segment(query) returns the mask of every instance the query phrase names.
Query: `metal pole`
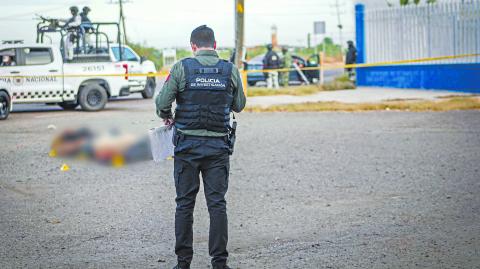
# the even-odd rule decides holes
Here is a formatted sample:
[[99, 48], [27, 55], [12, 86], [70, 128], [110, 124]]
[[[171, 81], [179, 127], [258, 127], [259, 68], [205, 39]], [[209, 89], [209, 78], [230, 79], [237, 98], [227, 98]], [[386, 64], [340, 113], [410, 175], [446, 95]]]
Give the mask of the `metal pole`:
[[234, 62], [236, 66], [240, 69], [242, 69], [243, 65], [243, 61], [242, 63], [244, 52], [244, 0], [235, 0], [235, 57]]
[[343, 54], [343, 40], [342, 31], [343, 25], [341, 23], [341, 19], [339, 7], [340, 5], [338, 0], [336, 0], [336, 5], [335, 3], [336, 8], [338, 23], [337, 27], [339, 28], [339, 40], [341, 52], [342, 56]]
[[[355, 7], [356, 42], [357, 48], [357, 59], [356, 63], [364, 63], [367, 61], [366, 56], [366, 51], [365, 28], [365, 6], [362, 4], [356, 4]], [[357, 69], [359, 70], [355, 70], [357, 85], [365, 85], [365, 77], [366, 73], [361, 69]]]
[[122, 24], [124, 37], [124, 41], [125, 45], [128, 43], [126, 31], [125, 24], [125, 20], [123, 12], [123, 5], [122, 0], [119, 0], [120, 14], [120, 19]]
[[319, 74], [320, 76], [319, 81], [321, 85], [324, 85], [324, 58], [326, 54], [325, 53], [325, 40], [326, 34], [324, 34], [324, 37], [322, 43], [322, 51], [320, 55], [320, 62], [319, 60], [320, 70]]

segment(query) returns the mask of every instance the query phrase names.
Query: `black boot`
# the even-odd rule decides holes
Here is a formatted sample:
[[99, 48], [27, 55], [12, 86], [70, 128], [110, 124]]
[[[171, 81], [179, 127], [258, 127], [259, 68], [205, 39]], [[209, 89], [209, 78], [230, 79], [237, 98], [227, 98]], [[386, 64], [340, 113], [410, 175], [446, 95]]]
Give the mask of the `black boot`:
[[183, 264], [179, 264], [181, 263], [177, 264], [174, 268], [173, 266], [173, 269], [190, 269], [190, 265], [186, 264], [185, 265]]

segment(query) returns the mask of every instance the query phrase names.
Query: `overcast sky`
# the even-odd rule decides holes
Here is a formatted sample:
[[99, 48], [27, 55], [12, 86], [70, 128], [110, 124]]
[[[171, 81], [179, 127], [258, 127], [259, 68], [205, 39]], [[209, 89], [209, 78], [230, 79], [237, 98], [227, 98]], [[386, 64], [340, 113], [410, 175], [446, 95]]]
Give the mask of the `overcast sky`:
[[[127, 34], [130, 40], [137, 42], [145, 42], [149, 45], [161, 48], [170, 47], [183, 47], [188, 46], [189, 35], [192, 29], [201, 24], [207, 24], [215, 30], [218, 46], [234, 46], [234, 0], [127, 0], [129, 2], [124, 5], [127, 24]], [[334, 5], [337, 0], [245, 0], [245, 28], [247, 46], [265, 44], [270, 41], [271, 26], [275, 24], [278, 29], [279, 43], [289, 45], [306, 45], [307, 39], [307, 33], [313, 31], [313, 21], [326, 20], [327, 34], [338, 41], [337, 16]], [[77, 5], [80, 9], [87, 4], [92, 10], [90, 16], [92, 21], [118, 21], [118, 4], [110, 4], [111, 0], [24, 0], [20, 1], [0, 0], [1, 7], [0, 24], [0, 40], [16, 40], [21, 39], [32, 43], [35, 39], [35, 14], [41, 14], [45, 16], [65, 18], [69, 15], [68, 8], [72, 5]], [[354, 0], [339, 0], [342, 24], [344, 25], [343, 36], [344, 41], [354, 38]], [[384, 4], [385, 0], [367, 0], [369, 4], [374, 3]]]

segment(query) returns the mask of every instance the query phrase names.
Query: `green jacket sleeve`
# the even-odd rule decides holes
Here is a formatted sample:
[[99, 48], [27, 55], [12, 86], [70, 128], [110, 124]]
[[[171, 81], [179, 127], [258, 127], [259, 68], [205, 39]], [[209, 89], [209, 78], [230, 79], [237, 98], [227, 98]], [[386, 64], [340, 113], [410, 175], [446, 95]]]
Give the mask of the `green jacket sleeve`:
[[172, 68], [169, 75], [160, 92], [157, 96], [155, 100], [156, 108], [156, 112], [159, 117], [163, 119], [173, 118], [172, 109], [172, 104], [175, 100], [176, 96], [180, 89], [181, 81], [184, 80], [184, 76], [183, 67], [181, 61], [178, 61]]
[[237, 113], [241, 112], [244, 108], [246, 104], [246, 98], [244, 93], [242, 81], [241, 76], [237, 67], [234, 66], [232, 72], [232, 81], [234, 98], [232, 106], [232, 110]]

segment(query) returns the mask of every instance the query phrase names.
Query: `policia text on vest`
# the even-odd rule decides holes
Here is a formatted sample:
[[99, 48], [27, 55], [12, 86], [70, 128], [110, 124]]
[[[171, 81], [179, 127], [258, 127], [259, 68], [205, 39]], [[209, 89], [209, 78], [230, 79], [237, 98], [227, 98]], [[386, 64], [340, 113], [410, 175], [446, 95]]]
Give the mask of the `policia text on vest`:
[[209, 244], [209, 253], [212, 258], [211, 262], [214, 269], [227, 269], [227, 258], [228, 226], [225, 196], [228, 189], [228, 184], [230, 165], [230, 157], [233, 147], [235, 121], [230, 127], [230, 112], [240, 112], [245, 106], [246, 99], [244, 94], [240, 75], [238, 69], [230, 63], [220, 59], [214, 49], [215, 44], [212, 30], [204, 25], [192, 31], [191, 42], [195, 57], [185, 59], [176, 63], [172, 68], [169, 76], [156, 100], [157, 113], [168, 125], [173, 122], [172, 103], [176, 100], [177, 106], [175, 110], [174, 123], [176, 129], [174, 157], [174, 179], [176, 190], [175, 237], [175, 251], [178, 263], [174, 268], [189, 269], [193, 256], [193, 213], [197, 194], [199, 190], [201, 172], [210, 219]]
[[226, 84], [225, 83], [221, 83], [220, 80], [212, 78], [211, 79], [203, 78], [196, 78], [195, 82], [192, 82], [190, 86], [191, 87], [210, 87], [215, 88], [220, 87], [225, 88], [226, 86]]

